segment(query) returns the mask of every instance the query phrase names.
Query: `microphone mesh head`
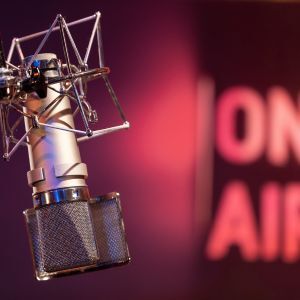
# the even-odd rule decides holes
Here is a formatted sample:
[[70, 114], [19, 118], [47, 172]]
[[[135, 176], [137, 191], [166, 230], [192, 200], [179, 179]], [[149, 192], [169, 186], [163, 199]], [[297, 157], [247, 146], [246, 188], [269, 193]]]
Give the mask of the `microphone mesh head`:
[[99, 197], [92, 199], [93, 203], [90, 204], [97, 246], [99, 257], [98, 263], [104, 265], [108, 264], [112, 264], [128, 260], [129, 256], [127, 243], [125, 238], [124, 227], [123, 219], [121, 213], [120, 201], [116, 198], [108, 198]]
[[27, 225], [36, 276], [38, 280], [44, 280], [72, 273], [81, 272], [103, 268], [126, 263], [130, 260], [126, 239], [118, 194], [114, 193], [92, 199], [89, 202], [85, 201], [74, 201], [52, 204], [38, 208], [26, 210], [24, 213]]

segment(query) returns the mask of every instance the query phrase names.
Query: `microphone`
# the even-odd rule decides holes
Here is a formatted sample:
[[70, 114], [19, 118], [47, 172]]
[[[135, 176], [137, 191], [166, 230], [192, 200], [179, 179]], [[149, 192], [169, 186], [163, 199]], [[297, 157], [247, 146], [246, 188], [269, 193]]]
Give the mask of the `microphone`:
[[[91, 199], [86, 182], [88, 174], [86, 165], [81, 160], [80, 154], [75, 135], [73, 132], [46, 127], [34, 128], [33, 120], [25, 118], [26, 131], [33, 127], [27, 138], [27, 143], [30, 165], [30, 170], [27, 174], [28, 183], [33, 189], [34, 208], [24, 212], [26, 222], [28, 229], [29, 239], [34, 260], [34, 266], [37, 280], [44, 280], [76, 272], [83, 272], [127, 263], [130, 259], [126, 241], [119, 197], [119, 193], [112, 193]], [[74, 129], [74, 122], [69, 98], [64, 96], [41, 121], [46, 124], [68, 129]], [[47, 88], [47, 96], [42, 99], [37, 95], [33, 93], [27, 98], [25, 112], [41, 112], [61, 95], [56, 90], [60, 90], [60, 82]], [[55, 54], [38, 54], [35, 59], [41, 65], [40, 72], [49, 80], [58, 76], [58, 69], [53, 68], [57, 59]], [[32, 59], [28, 56], [25, 60], [25, 65]]]
[[[20, 38], [14, 38], [6, 61], [2, 43], [0, 41], [0, 125], [4, 152], [3, 157], [7, 162], [21, 145], [27, 146], [30, 168], [27, 174], [28, 185], [33, 188], [33, 207], [23, 212], [25, 219], [36, 280], [46, 280], [62, 276], [107, 268], [127, 264], [130, 258], [125, 232], [119, 193], [113, 192], [101, 196], [91, 197], [86, 181], [88, 175], [87, 166], [81, 159], [78, 143], [116, 131], [129, 128], [129, 123], [126, 119], [117, 98], [107, 77], [110, 70], [103, 65], [102, 44], [100, 25], [100, 13], [96, 12], [93, 16], [78, 20], [67, 24], [62, 16], [58, 15], [49, 29]], [[102, 78], [115, 106], [124, 124], [93, 131], [88, 124], [97, 122], [97, 113], [91, 107], [86, 98], [88, 81]], [[95, 22], [84, 59], [82, 59], [69, 30], [69, 26], [77, 25], [94, 19]], [[40, 53], [50, 34], [55, 31], [59, 31], [64, 55], [65, 64], [53, 53]], [[45, 35], [42, 41], [33, 55], [24, 57], [20, 43], [41, 36]], [[21, 115], [25, 123], [25, 134], [19, 139], [13, 135], [20, 122], [20, 118], [11, 126], [8, 119], [11, 109]], [[87, 63], [95, 35], [98, 43], [99, 67], [90, 70]], [[72, 46], [77, 60], [77, 65], [71, 64], [67, 46], [67, 37]], [[84, 130], [75, 129], [74, 117], [79, 111], [83, 120]], [[10, 62], [15, 49], [17, 49], [21, 63], [19, 67]], [[71, 102], [77, 106], [74, 111]], [[12, 142], [13, 148], [9, 149]]]

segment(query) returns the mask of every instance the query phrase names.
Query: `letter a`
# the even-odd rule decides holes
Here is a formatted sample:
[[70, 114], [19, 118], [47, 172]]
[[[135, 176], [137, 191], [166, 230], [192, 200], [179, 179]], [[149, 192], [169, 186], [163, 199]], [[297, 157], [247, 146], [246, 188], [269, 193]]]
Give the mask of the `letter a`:
[[251, 201], [247, 187], [243, 182], [235, 181], [230, 183], [225, 187], [216, 216], [208, 241], [206, 250], [208, 258], [215, 260], [216, 259], [223, 259], [229, 251], [230, 247], [234, 245], [239, 247], [241, 255], [245, 260], [250, 261], [257, 259], [259, 249], [257, 232], [254, 214], [250, 203]]

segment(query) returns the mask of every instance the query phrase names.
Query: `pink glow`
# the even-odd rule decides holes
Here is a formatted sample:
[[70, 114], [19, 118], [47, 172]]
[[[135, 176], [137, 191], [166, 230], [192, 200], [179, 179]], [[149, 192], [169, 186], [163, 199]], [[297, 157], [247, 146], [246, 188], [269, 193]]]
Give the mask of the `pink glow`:
[[[194, 194], [195, 142], [195, 122], [196, 118], [195, 101], [197, 90], [197, 66], [190, 40], [191, 38], [179, 17], [158, 11], [155, 18], [149, 18], [149, 27], [137, 32], [133, 40], [138, 40], [138, 43], [128, 44], [130, 51], [127, 55], [133, 55], [127, 60], [122, 59], [126, 65], [123, 72], [118, 70], [120, 77], [120, 83], [114, 86], [117, 92], [127, 117], [131, 124], [131, 128], [127, 131], [104, 137], [102, 144], [93, 143], [98, 150], [89, 155], [90, 165], [101, 158], [101, 168], [104, 175], [101, 184], [108, 191], [112, 190], [125, 191], [120, 196], [127, 201], [123, 206], [130, 208], [126, 217], [126, 227], [137, 240], [137, 249], [142, 257], [163, 257], [165, 250], [170, 258], [191, 250], [193, 218], [191, 218]], [[90, 186], [94, 186], [94, 191], [100, 185], [98, 177], [94, 178], [90, 175]], [[134, 71], [130, 71], [136, 55], [142, 63], [134, 66]], [[159, 36], [159, 43], [154, 43], [148, 36]], [[156, 19], [162, 14], [161, 24], [156, 27]]]
[[279, 256], [280, 252], [280, 217], [281, 213], [280, 208], [280, 204], [282, 193], [281, 187], [278, 183], [272, 182], [263, 186], [261, 193], [261, 203], [260, 207], [261, 225], [261, 255], [264, 260], [270, 261], [275, 259]]
[[286, 186], [285, 192], [285, 196], [284, 217], [285, 215], [284, 222], [284, 244], [283, 259], [287, 262], [294, 262], [298, 260], [300, 256], [300, 213], [299, 215], [300, 207], [300, 183], [292, 183]]
[[251, 204], [251, 200], [247, 186], [243, 182], [237, 181], [233, 181], [226, 186], [221, 197], [220, 203], [208, 241], [207, 246], [207, 256], [211, 259], [221, 259], [228, 254], [229, 248], [234, 245], [239, 247], [242, 257], [247, 261], [251, 261], [257, 259], [259, 250], [257, 231], [254, 213]]
[[[232, 163], [243, 164], [253, 162], [261, 156], [264, 150], [266, 133], [265, 128], [265, 110], [262, 97], [254, 90], [248, 87], [235, 87], [227, 90], [221, 95], [217, 103], [216, 116], [216, 145], [222, 156]], [[238, 139], [236, 135], [237, 129], [236, 115], [239, 110], [243, 110], [245, 114], [245, 137], [242, 139]]]
[[299, 163], [300, 161], [300, 140], [299, 136], [300, 128], [300, 114], [294, 104], [292, 99], [286, 90], [280, 87], [275, 87], [270, 90], [268, 94], [269, 116], [269, 139], [267, 151], [267, 155], [270, 162], [275, 165], [282, 166], [288, 162], [289, 158], [289, 150], [291, 148]]
[[213, 186], [213, 168], [214, 146], [214, 110], [215, 88], [215, 84], [212, 78], [201, 76], [198, 85], [198, 89], [196, 110], [197, 116], [196, 130], [197, 134], [196, 147], [196, 154], [197, 152], [195, 163], [196, 170], [195, 179], [196, 188], [195, 189], [195, 197], [196, 201], [194, 210], [195, 222], [203, 235], [207, 229], [207, 225], [209, 224], [211, 217]]

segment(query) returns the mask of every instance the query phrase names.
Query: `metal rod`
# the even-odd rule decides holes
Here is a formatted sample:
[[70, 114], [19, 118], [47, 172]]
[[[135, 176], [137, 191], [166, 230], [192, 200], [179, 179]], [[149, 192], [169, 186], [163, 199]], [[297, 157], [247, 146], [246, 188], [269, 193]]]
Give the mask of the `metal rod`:
[[5, 121], [6, 117], [5, 111], [4, 110], [5, 108], [2, 103], [0, 106], [0, 123], [2, 135], [2, 139], [3, 153], [7, 153], [8, 151], [7, 134], [6, 125]]
[[15, 47], [16, 41], [18, 39], [14, 38], [12, 41], [9, 52], [7, 58], [7, 62], [10, 63]]
[[56, 89], [49, 85], [47, 87], [52, 90], [61, 95], [62, 95], [66, 96], [67, 94], [68, 93], [62, 92], [61, 91]]
[[[71, 85], [66, 88], [65, 88], [61, 90], [57, 90], [57, 89], [52, 87], [50, 84], [53, 84], [52, 82], [50, 83], [48, 81], [48, 85], [47, 87], [52, 90], [61, 95], [68, 96], [68, 90], [70, 90], [72, 86]], [[78, 79], [75, 79], [74, 83], [75, 81], [75, 84]], [[62, 81], [64, 81], [63, 79]]]
[[80, 97], [73, 78], [72, 77], [72, 72], [69, 55], [64, 31], [63, 18], [60, 14], [58, 18], [59, 25], [62, 42], [63, 50], [66, 61], [69, 76], [70, 74], [71, 76], [71, 84], [74, 91], [78, 106], [79, 106], [83, 121], [86, 131], [86, 135], [91, 136], [92, 135], [92, 131], [89, 127], [88, 121], [85, 114]]
[[[13, 136], [13, 130], [10, 126], [9, 122], [8, 121], [10, 110], [9, 106], [8, 108], [7, 106], [6, 110], [5, 125], [7, 129], [9, 132], [10, 136]], [[24, 119], [24, 117], [22, 116], [20, 116], [19, 119], [21, 118]], [[17, 121], [16, 121], [13, 126], [14, 126]]]
[[97, 30], [97, 36], [98, 50], [99, 64], [100, 68], [104, 67], [105, 63], [104, 63], [103, 46], [101, 30], [100, 20], [98, 23]]
[[110, 69], [108, 67], [104, 67], [102, 68], [98, 68], [85, 71], [82, 71], [77, 73], [73, 73], [66, 75], [62, 77], [54, 78], [49, 78], [47, 82], [48, 85], [54, 84], [68, 80], [76, 82], [75, 79], [79, 79], [83, 77], [87, 77], [87, 80], [91, 80], [99, 78], [110, 73]]
[[126, 118], [124, 114], [120, 104], [114, 91], [107, 76], [103, 76], [103, 78], [104, 80], [109, 93], [118, 111], [122, 120], [125, 122], [127, 122]]
[[[15, 106], [12, 108], [19, 108], [17, 109], [21, 110], [20, 112], [23, 116], [25, 111], [24, 110], [25, 107], [21, 104], [16, 102], [16, 103], [13, 104]], [[32, 114], [33, 115], [36, 113], [34, 110], [32, 110], [27, 107], [26, 108], [26, 113], [30, 112], [31, 114], [28, 114], [28, 117], [31, 118], [32, 118]], [[12, 104], [11, 102], [8, 106], [9, 108], [12, 107]]]
[[37, 115], [38, 118], [42, 116], [42, 114], [43, 114], [55, 104], [58, 102], [58, 103], [66, 96], [62, 95], [60, 95], [57, 97], [48, 104], [44, 109], [40, 111]]
[[[83, 78], [80, 77], [76, 78], [75, 84], [76, 82], [77, 84], [77, 80], [79, 84], [80, 94], [82, 97], [85, 94], [83, 88], [82, 79]], [[80, 69], [76, 66], [73, 64], [71, 64], [71, 68], [74, 73], [75, 70], [75, 74], [78, 73], [80, 73]], [[76, 77], [76, 75], [73, 76]]]
[[54, 129], [66, 131], [76, 133], [83, 135], [86, 135], [86, 132], [81, 130], [66, 128], [67, 127], [62, 127], [53, 125], [40, 122], [37, 119], [37, 124], [40, 126], [42, 126]]
[[84, 125], [86, 130], [86, 134], [89, 136], [93, 135], [92, 134], [92, 130], [89, 127], [88, 121], [85, 114], [83, 106], [81, 101], [75, 84], [72, 81], [72, 86], [74, 91], [77, 103], [80, 110]]
[[[48, 31], [44, 32], [46, 33], [45, 36], [38, 47], [34, 54], [31, 58], [30, 61], [26, 67], [26, 73], [31, 66], [31, 65], [35, 59], [37, 55], [40, 51], [49, 37], [53, 30], [58, 20], [59, 16], [60, 15], [57, 15], [54, 21], [50, 27]], [[18, 39], [19, 42], [21, 42], [21, 39]]]
[[68, 74], [72, 74], [71, 66], [70, 61], [69, 54], [68, 52], [66, 40], [64, 30], [63, 21], [63, 17], [60, 15], [58, 15], [58, 20], [60, 29], [60, 33], [62, 42], [63, 50], [66, 62], [68, 73]]
[[[18, 143], [18, 141], [15, 137], [11, 136], [10, 135], [9, 140], [10, 142], [16, 144]], [[28, 142], [24, 141], [19, 145], [23, 146], [27, 146]]]
[[79, 111], [79, 108], [78, 105], [73, 113], [73, 118], [77, 116], [75, 115], [77, 115]]
[[85, 114], [80, 97], [78, 91], [74, 82], [70, 61], [66, 42], [63, 24], [63, 18], [60, 14], [58, 20], [59, 24], [62, 43], [64, 54], [66, 61], [67, 68], [68, 72], [68, 75], [71, 75], [71, 83], [73, 90], [74, 91], [78, 106], [79, 106], [86, 132], [87, 135], [90, 136], [92, 135], [92, 130], [89, 128], [88, 121]]
[[24, 141], [24, 140], [28, 135], [32, 129], [34, 127], [30, 127], [28, 131], [22, 136], [12, 149], [9, 153], [4, 153], [3, 158], [8, 161], [10, 158], [19, 147]]
[[94, 131], [92, 136], [88, 137], [88, 136], [77, 138], [77, 142], [81, 142], [95, 138], [103, 135], [111, 133], [117, 131], [125, 129], [128, 129], [130, 126], [129, 122], [124, 122], [124, 124], [117, 126], [112, 127], [99, 130]]
[[86, 52], [84, 60], [84, 62], [86, 65], [90, 54], [91, 49], [95, 36], [98, 25], [98, 23], [100, 19], [100, 12], [97, 12], [96, 14], [96, 18], [95, 22], [90, 38]]
[[11, 67], [17, 70], [20, 70], [20, 68], [7, 61], [6, 60], [6, 64]]
[[22, 111], [16, 107], [15, 106], [14, 104], [8, 104], [10, 105], [8, 106], [12, 108], [25, 117], [30, 118], [32, 118], [32, 115], [29, 114], [23, 111]]
[[62, 20], [64, 28], [65, 29], [69, 39], [74, 51], [78, 61], [80, 65], [83, 65], [84, 64], [80, 55], [77, 47], [70, 32], [67, 24], [66, 23], [64, 18], [62, 18]]
[[21, 61], [25, 60], [24, 59], [24, 55], [21, 48], [19, 41], [17, 39], [16, 43], [16, 47]]
[[[22, 42], [38, 37], [47, 33], [49, 29], [46, 30], [32, 34], [24, 36], [20, 38], [19, 39], [20, 42]], [[67, 24], [69, 27], [86, 22], [92, 20], [96, 18], [96, 15], [94, 15], [84, 18], [68, 23]], [[53, 31], [57, 31], [59, 30], [59, 26], [57, 26], [53, 28]]]

